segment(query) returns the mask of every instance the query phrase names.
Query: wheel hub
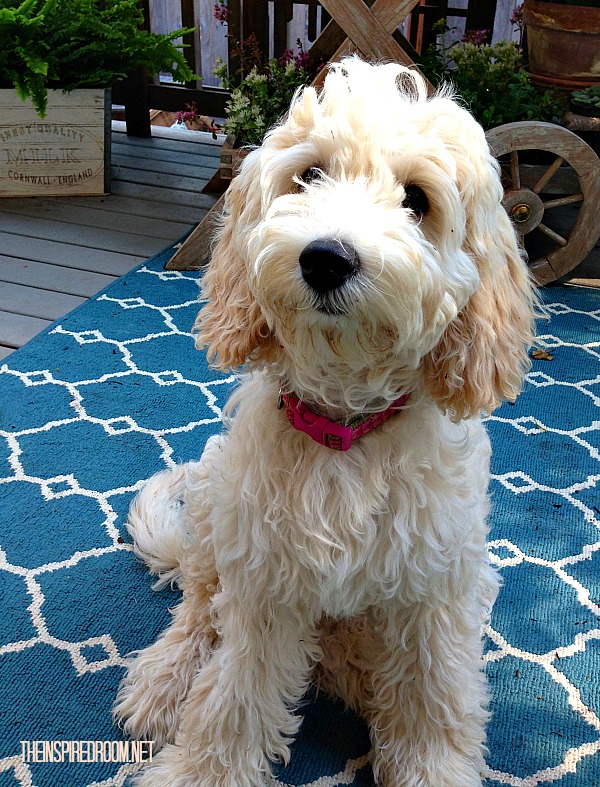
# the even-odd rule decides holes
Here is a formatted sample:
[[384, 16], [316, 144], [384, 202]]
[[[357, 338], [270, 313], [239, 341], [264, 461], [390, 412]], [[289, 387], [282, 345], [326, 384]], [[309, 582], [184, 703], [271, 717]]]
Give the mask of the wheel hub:
[[510, 214], [510, 218], [515, 222], [519, 224], [525, 223], [530, 219], [532, 211], [531, 206], [525, 203], [519, 203], [513, 207]]
[[538, 226], [542, 220], [544, 212], [543, 203], [539, 196], [529, 189], [523, 188], [516, 191], [506, 191], [503, 204], [517, 231], [522, 234], [526, 234], [530, 232]]

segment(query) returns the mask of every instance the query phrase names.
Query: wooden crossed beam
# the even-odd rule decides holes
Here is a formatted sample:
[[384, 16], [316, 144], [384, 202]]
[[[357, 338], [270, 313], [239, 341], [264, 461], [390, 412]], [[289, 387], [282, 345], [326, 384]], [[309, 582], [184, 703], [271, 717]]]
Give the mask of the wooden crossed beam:
[[362, 0], [318, 0], [347, 35], [346, 39], [329, 60], [336, 61], [346, 54], [357, 51], [366, 59], [380, 59], [398, 62], [411, 67], [416, 67], [414, 63], [392, 36], [393, 33], [417, 4], [420, 0], [376, 0], [370, 9]]
[[[415, 64], [392, 36], [394, 32], [414, 7], [418, 4], [420, 0], [375, 0], [370, 10], [363, 0], [318, 0], [345, 33], [347, 37], [328, 60], [333, 62], [350, 53], [357, 52], [367, 59], [395, 61], [416, 68]], [[200, 269], [210, 258], [210, 245], [214, 227], [214, 219], [223, 210], [224, 196], [223, 194], [166, 265], [166, 269], [174, 270]], [[320, 87], [326, 75], [326, 69], [322, 69], [313, 82], [313, 86]], [[326, 27], [313, 46], [317, 45], [322, 36], [328, 32]]]

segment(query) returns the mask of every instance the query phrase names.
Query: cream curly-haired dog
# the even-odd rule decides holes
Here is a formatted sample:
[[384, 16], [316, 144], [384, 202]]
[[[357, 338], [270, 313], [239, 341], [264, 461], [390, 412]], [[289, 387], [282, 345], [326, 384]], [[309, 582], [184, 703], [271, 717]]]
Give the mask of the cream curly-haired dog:
[[120, 689], [115, 712], [129, 735], [153, 739], [163, 748], [137, 779], [140, 787], [260, 787], [270, 782], [270, 761], [289, 759], [289, 745], [302, 719], [295, 711], [311, 680], [343, 699], [369, 722], [376, 780], [386, 787], [474, 787], [481, 783], [487, 710], [479, 631], [497, 593], [497, 577], [487, 562], [486, 529], [489, 442], [478, 415], [517, 395], [527, 366], [535, 296], [502, 200], [498, 168], [479, 125], [446, 94], [428, 98], [420, 75], [397, 64], [372, 65], [350, 58], [330, 69], [320, 96], [310, 87], [296, 95], [288, 116], [246, 160], [228, 192], [223, 226], [203, 283], [208, 302], [197, 319], [198, 341], [216, 367], [249, 370], [226, 408], [226, 436], [211, 439], [200, 461], [158, 474], [149, 481], [132, 508], [129, 524], [136, 550], [162, 582], [176, 581], [184, 593], [168, 630], [133, 660]]

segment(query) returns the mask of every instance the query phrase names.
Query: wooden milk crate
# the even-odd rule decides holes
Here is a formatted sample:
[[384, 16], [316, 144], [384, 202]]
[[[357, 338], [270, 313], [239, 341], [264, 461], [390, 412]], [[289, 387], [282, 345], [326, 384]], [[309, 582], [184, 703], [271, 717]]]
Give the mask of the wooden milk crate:
[[36, 114], [29, 99], [24, 103], [11, 88], [0, 90], [0, 197], [98, 195], [110, 192], [110, 89], [79, 89], [68, 93], [57, 90], [49, 91], [47, 114], [43, 120]]

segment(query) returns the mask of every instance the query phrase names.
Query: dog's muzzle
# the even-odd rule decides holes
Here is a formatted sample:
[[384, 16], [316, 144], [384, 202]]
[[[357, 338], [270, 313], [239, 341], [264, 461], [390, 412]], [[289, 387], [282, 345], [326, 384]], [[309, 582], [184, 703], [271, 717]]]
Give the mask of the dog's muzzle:
[[332, 238], [325, 238], [313, 241], [306, 246], [299, 256], [299, 261], [304, 281], [313, 290], [321, 296], [325, 296], [337, 290], [360, 271], [360, 260], [355, 250], [351, 245]]

